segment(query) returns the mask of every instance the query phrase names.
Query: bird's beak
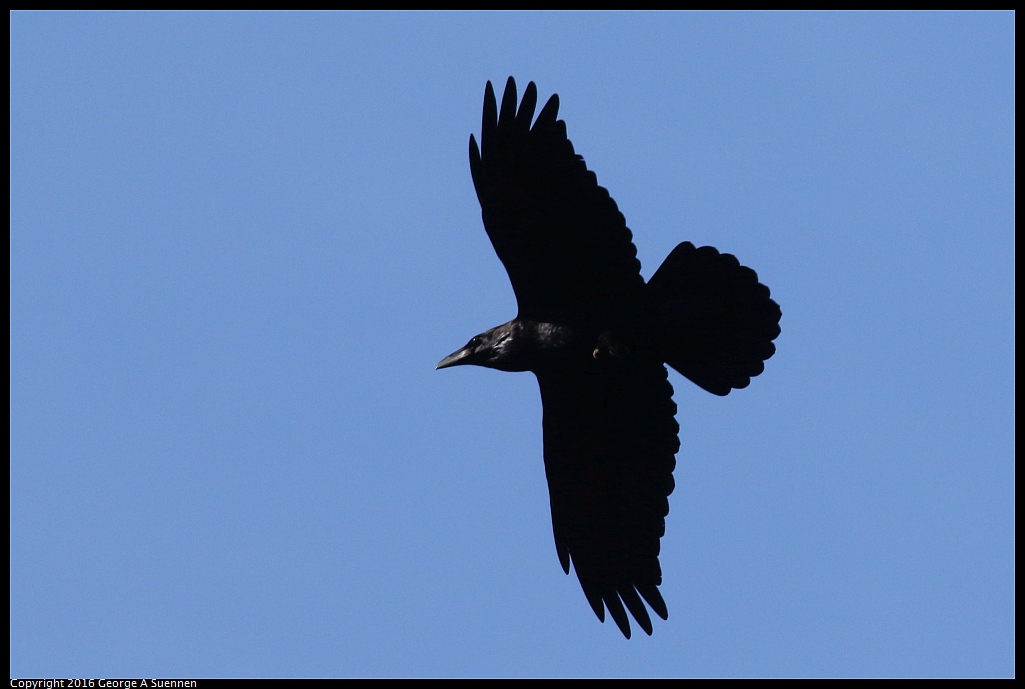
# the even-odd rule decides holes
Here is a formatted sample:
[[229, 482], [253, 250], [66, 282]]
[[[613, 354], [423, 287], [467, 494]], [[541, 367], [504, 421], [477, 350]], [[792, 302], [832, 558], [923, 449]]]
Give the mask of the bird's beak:
[[465, 347], [457, 351], [446, 357], [437, 364], [436, 370], [442, 369], [459, 365], [463, 365], [471, 363], [469, 359], [471, 351], [468, 347]]

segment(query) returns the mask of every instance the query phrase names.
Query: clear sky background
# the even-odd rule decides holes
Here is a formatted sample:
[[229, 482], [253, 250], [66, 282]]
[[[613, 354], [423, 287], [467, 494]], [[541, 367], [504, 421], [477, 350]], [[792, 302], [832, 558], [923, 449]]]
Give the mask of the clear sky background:
[[[1014, 14], [15, 14], [10, 17], [11, 676], [1013, 676], [1014, 666], [1014, 147]], [[628, 218], [646, 278], [681, 240], [713, 245], [755, 268], [784, 311], [777, 353], [749, 388], [717, 399], [672, 372], [682, 443], [661, 558], [669, 620], [629, 641], [594, 617], [574, 576], [563, 575], [554, 548], [542, 458], [541, 405], [534, 377], [469, 367], [435, 372], [435, 364], [478, 332], [515, 316], [515, 298], [482, 227], [466, 159], [468, 134], [479, 131], [484, 84], [511, 76], [560, 97], [571, 140]]]

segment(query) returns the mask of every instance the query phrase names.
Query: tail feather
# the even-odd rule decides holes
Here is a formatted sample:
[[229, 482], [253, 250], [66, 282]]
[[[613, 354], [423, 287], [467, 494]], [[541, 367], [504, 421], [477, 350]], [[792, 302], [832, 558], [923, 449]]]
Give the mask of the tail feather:
[[770, 297], [770, 290], [760, 283], [754, 270], [740, 265], [734, 255], [722, 253], [709, 246], [697, 248], [688, 241], [675, 248], [648, 282], [648, 288], [661, 317], [663, 354], [665, 362], [703, 389], [718, 395], [727, 395], [731, 389], [747, 387], [751, 378], [764, 371], [764, 362], [776, 351], [773, 341], [780, 333], [781, 308]]

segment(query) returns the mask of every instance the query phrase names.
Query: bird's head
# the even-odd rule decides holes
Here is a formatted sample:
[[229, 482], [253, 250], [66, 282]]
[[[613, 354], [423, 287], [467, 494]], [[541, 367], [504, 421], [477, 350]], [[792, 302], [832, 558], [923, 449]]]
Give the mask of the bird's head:
[[504, 371], [529, 371], [529, 351], [521, 325], [518, 321], [514, 320], [486, 331], [472, 338], [464, 347], [448, 356], [438, 363], [436, 370], [462, 365], [476, 365]]

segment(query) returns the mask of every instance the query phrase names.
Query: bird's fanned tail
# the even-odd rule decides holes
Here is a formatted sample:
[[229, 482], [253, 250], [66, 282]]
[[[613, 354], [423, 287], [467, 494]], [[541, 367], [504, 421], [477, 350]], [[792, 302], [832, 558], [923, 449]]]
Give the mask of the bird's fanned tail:
[[709, 246], [697, 248], [690, 242], [683, 242], [672, 251], [648, 283], [648, 290], [660, 318], [659, 336], [664, 361], [697, 385], [717, 395], [726, 395], [733, 389], [747, 387], [751, 379], [764, 371], [764, 362], [776, 352], [773, 341], [780, 333], [781, 309], [770, 297], [769, 288], [759, 282], [754, 270], [741, 265], [733, 255], [720, 252]]

